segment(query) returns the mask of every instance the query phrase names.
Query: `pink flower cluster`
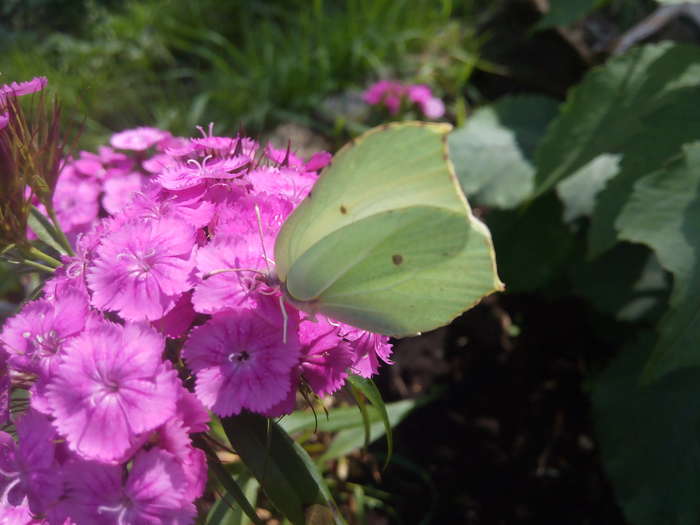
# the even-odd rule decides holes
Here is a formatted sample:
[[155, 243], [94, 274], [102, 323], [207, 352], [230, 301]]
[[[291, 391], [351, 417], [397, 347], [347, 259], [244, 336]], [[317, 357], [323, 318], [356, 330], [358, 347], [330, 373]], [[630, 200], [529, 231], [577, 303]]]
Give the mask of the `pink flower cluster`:
[[386, 107], [391, 115], [397, 115], [404, 105], [416, 105], [426, 118], [437, 119], [443, 116], [445, 112], [445, 106], [441, 99], [433, 96], [431, 89], [427, 85], [419, 84], [405, 85], [395, 81], [384, 80], [376, 82], [363, 93], [363, 100], [369, 105], [382, 105]]
[[[305, 162], [291, 151], [262, 145], [247, 137], [215, 137], [211, 128], [199, 138], [185, 139], [151, 127], [118, 132], [98, 153], [83, 152], [65, 164], [53, 200], [61, 224], [74, 242], [75, 252], [45, 285], [42, 297], [26, 304], [0, 331], [0, 424], [14, 423], [18, 439], [0, 431], [0, 523], [72, 524], [192, 523], [196, 515], [195, 500], [202, 495], [207, 480], [203, 451], [194, 447], [189, 434], [207, 431], [210, 411], [225, 417], [247, 410], [275, 417], [294, 411], [296, 392], [301, 386], [323, 396], [340, 389], [350, 370], [369, 378], [383, 362], [390, 363], [391, 347], [387, 338], [319, 317], [313, 322], [283, 300], [274, 274], [273, 241], [286, 218], [309, 192], [320, 169], [332, 160], [329, 153], [318, 153]], [[29, 398], [26, 410], [11, 400]], [[29, 396], [13, 395], [24, 388]]]

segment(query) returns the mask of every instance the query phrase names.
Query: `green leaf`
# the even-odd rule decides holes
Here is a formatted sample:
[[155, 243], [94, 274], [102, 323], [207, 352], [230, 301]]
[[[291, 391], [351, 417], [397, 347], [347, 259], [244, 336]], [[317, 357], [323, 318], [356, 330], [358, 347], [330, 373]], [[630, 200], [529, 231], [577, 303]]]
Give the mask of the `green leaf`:
[[571, 258], [575, 245], [575, 239], [569, 228], [562, 220], [562, 204], [553, 192], [516, 210], [490, 212], [485, 218], [492, 233], [498, 258], [499, 272], [509, 292], [523, 292], [535, 290], [555, 278], [563, 271], [563, 267]]
[[681, 367], [700, 365], [700, 263], [700, 159], [700, 142], [684, 147], [683, 155], [664, 169], [641, 178], [634, 186], [634, 190], [616, 223], [622, 239], [645, 244], [654, 250], [662, 266], [673, 274], [674, 282], [669, 311], [662, 320], [659, 328], [660, 336], [645, 374], [647, 380]]
[[[220, 498], [212, 507], [207, 517], [206, 525], [249, 525], [253, 523], [246, 515], [240, 505], [233, 505], [224, 498]], [[256, 502], [259, 489], [259, 482], [245, 469], [240, 474], [236, 476], [235, 482], [241, 487], [247, 501]]]
[[214, 451], [209, 446], [205, 440], [200, 437], [195, 437], [194, 441], [198, 447], [204, 451], [206, 455], [209, 468], [216, 476], [228, 495], [238, 504], [238, 508], [244, 512], [250, 519], [254, 523], [258, 525], [262, 524], [245, 494], [244, 491], [238, 483], [225, 468]]
[[[352, 407], [355, 418], [355, 424], [340, 431], [335, 437], [320, 459], [319, 463], [332, 460], [350, 453], [363, 447], [365, 442], [365, 434], [361, 418], [356, 408]], [[386, 405], [389, 421], [392, 428], [399, 424], [413, 409], [426, 403], [430, 398], [420, 398], [412, 400], [404, 400]], [[372, 422], [369, 431], [370, 435], [369, 442], [373, 442], [383, 436], [386, 428], [383, 420], [379, 417], [378, 411], [371, 405], [368, 409]]]
[[[309, 411], [298, 411], [285, 417], [279, 421], [280, 426], [289, 434], [294, 434], [309, 430], [313, 431], [316, 427], [319, 432], [336, 432], [350, 428], [357, 428], [363, 425], [362, 417], [355, 406], [347, 406], [328, 409], [328, 416], [323, 415], [317, 418]], [[398, 417], [406, 414], [416, 407], [421, 406], [432, 400], [433, 396], [428, 396], [410, 400], [403, 400], [385, 405], [391, 422], [395, 426]], [[379, 410], [370, 405], [367, 410], [370, 423], [381, 422]]]
[[465, 193], [480, 203], [501, 208], [511, 208], [529, 196], [533, 188], [534, 169], [532, 165], [532, 157], [536, 146], [550, 121], [556, 114], [558, 101], [540, 96], [525, 95], [503, 98], [493, 104], [480, 108], [469, 118], [464, 126], [453, 131], [448, 137], [450, 156], [461, 185]]
[[601, 154], [606, 153], [623, 153], [622, 171], [642, 166], [647, 173], [650, 161], [661, 162], [679, 149], [689, 136], [700, 136], [700, 119], [688, 118], [697, 108], [697, 89], [700, 84], [700, 48], [689, 45], [662, 43], [635, 48], [588, 73], [580, 84], [570, 92], [558, 118], [551, 124], [536, 154], [537, 173], [535, 178], [536, 194], [542, 194]]
[[365, 398], [359, 389], [350, 384], [350, 389], [353, 396], [357, 404], [358, 409], [362, 418], [363, 428], [364, 426], [365, 440], [364, 447], [367, 448], [370, 442], [370, 421]]
[[696, 402], [700, 395], [700, 368], [695, 367], [672, 372], [657, 382], [647, 386], [640, 386], [638, 378], [653, 342], [653, 334], [646, 334], [622, 353], [594, 383], [592, 395], [594, 419], [606, 469], [629, 523], [637, 525], [693, 525], [700, 521], [700, 500], [697, 496], [700, 489], [700, 413]]
[[565, 26], [577, 21], [607, 2], [607, 0], [550, 0], [548, 12], [539, 21], [534, 28], [537, 30], [546, 29], [557, 26]]
[[222, 419], [221, 423], [228, 438], [235, 451], [258, 481], [268, 498], [279, 511], [295, 525], [305, 525], [307, 511], [318, 513], [318, 506], [325, 507], [333, 519], [325, 523], [345, 524], [325, 483], [313, 462], [306, 452], [276, 423], [256, 414], [243, 413], [239, 415]]
[[32, 206], [28, 219], [28, 225], [39, 239], [63, 255], [67, 255], [68, 253], [61, 244], [59, 235], [54, 226], [47, 217], [42, 214], [36, 207]]
[[[381, 394], [372, 380], [352, 373], [348, 375], [347, 382], [354, 388], [361, 392], [372, 404], [379, 412], [385, 430], [387, 441], [387, 457], [385, 461], [384, 468], [389, 464], [393, 451], [393, 443], [392, 426], [383, 400]], [[368, 430], [364, 428], [366, 437]], [[367, 437], [366, 441], [370, 439]]]
[[564, 205], [564, 213], [563, 217], [565, 222], [571, 222], [581, 217], [591, 216], [595, 206], [596, 197], [605, 186], [607, 182], [619, 172], [620, 155], [602, 154], [597, 157], [581, 168], [569, 177], [561, 181], [557, 186], [557, 192]]
[[654, 254], [647, 246], [623, 242], [617, 244], [614, 248], [593, 261], [587, 261], [582, 257], [575, 259], [571, 271], [573, 291], [584, 298], [599, 311], [614, 316], [617, 320], [634, 322], [642, 320], [656, 322], [667, 306], [670, 287], [667, 272], [662, 268]]

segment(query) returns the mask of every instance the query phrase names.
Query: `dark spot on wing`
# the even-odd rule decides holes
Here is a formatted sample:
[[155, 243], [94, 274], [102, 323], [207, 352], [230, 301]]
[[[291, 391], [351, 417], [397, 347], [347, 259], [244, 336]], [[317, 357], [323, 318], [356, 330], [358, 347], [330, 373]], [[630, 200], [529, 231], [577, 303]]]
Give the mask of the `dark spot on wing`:
[[343, 215], [347, 214], [347, 210], [345, 206], [343, 205], [340, 206], [340, 211]]
[[393, 256], [392, 254], [392, 260], [393, 264], [398, 266], [398, 265], [402, 264], [403, 260], [403, 259], [402, 255], [398, 254], [394, 254]]

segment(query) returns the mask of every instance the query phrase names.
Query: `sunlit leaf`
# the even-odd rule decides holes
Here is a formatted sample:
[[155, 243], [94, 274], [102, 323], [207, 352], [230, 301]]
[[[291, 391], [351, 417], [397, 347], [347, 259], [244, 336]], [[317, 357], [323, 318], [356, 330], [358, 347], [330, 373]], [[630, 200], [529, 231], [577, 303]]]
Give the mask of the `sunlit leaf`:
[[306, 521], [306, 512], [312, 505], [320, 505], [328, 508], [333, 519], [330, 523], [341, 524], [345, 523], [333, 500], [331, 494], [311, 458], [277, 423], [257, 414], [244, 413], [220, 420], [231, 444], [238, 455], [258, 481], [268, 498], [278, 510], [295, 525], [304, 525]]

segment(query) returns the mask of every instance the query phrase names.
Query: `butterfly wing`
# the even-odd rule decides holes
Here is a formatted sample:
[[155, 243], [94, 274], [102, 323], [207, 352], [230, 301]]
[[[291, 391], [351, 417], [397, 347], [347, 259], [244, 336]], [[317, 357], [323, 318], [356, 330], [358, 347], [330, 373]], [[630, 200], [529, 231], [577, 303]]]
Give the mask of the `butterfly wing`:
[[432, 206], [467, 214], [468, 206], [460, 190], [455, 176], [445, 161], [447, 157], [446, 134], [451, 129], [450, 125], [410, 122], [393, 124], [373, 129], [341, 149], [335, 156], [332, 164], [323, 171], [310, 194], [295, 210], [283, 226], [276, 240], [275, 257], [277, 276], [284, 282], [291, 267], [311, 246], [333, 232], [365, 218], [385, 211], [413, 206]]
[[473, 217], [457, 183], [446, 155], [444, 137], [449, 127], [408, 123], [369, 132], [354, 145], [340, 151], [330, 169], [322, 174], [310, 197], [305, 200], [283, 226], [275, 247], [278, 274], [285, 284], [288, 297], [303, 310], [320, 313], [370, 331], [397, 336], [413, 334], [445, 324], [488, 293], [502, 287], [495, 270], [494, 255], [488, 230]]

